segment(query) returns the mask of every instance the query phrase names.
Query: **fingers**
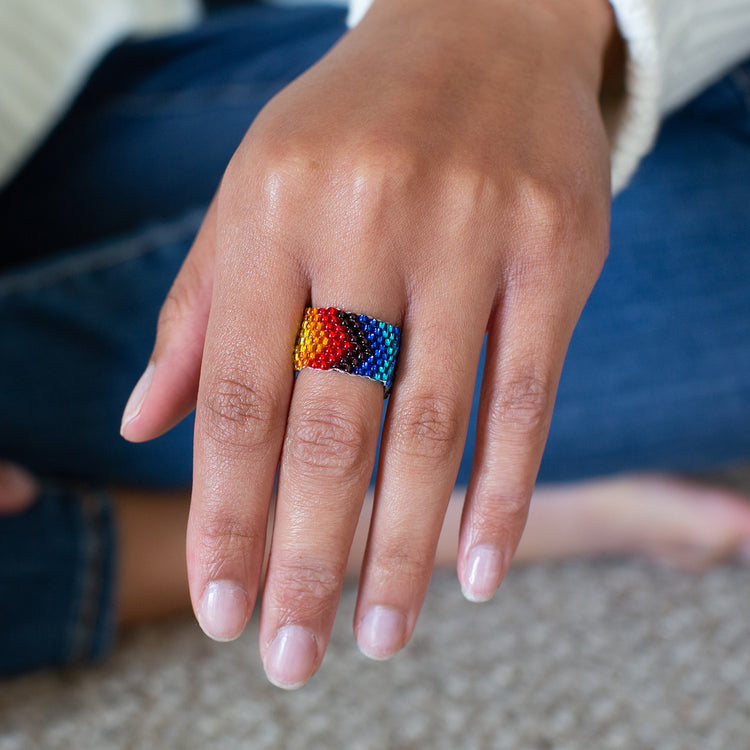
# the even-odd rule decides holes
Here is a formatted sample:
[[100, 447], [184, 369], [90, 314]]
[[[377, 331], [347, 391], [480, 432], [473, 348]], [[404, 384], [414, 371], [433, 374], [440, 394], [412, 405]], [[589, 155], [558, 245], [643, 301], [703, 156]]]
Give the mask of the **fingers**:
[[531, 287], [506, 295], [502, 306], [493, 316], [489, 330], [472, 471], [462, 517], [458, 558], [458, 573], [464, 595], [472, 601], [486, 601], [492, 597], [509, 566], [525, 525], [529, 503], [544, 449], [564, 356], [580, 310], [571, 311], [569, 305], [547, 299]]
[[294, 688], [304, 684], [320, 665], [332, 628], [352, 539], [372, 471], [383, 403], [383, 386], [376, 382], [334, 371], [324, 372], [307, 369], [300, 371], [294, 390], [282, 455], [272, 546], [264, 593], [260, 637], [261, 653], [269, 679], [279, 687]]
[[184, 262], [161, 309], [154, 348], [148, 365], [132, 393], [124, 411], [121, 429], [122, 436], [133, 442], [150, 440], [169, 430], [192, 411], [196, 402], [203, 350], [212, 292], [216, 234], [216, 199], [209, 208], [191, 249]]
[[454, 486], [464, 444], [483, 333], [482, 310], [490, 309], [489, 299], [483, 305], [479, 283], [474, 304], [456, 304], [449, 296], [429, 305], [412, 304], [404, 328], [404, 338], [398, 366], [397, 384], [390, 401], [382, 441], [374, 510], [355, 618], [355, 632], [360, 649], [373, 659], [389, 658], [405, 645], [413, 631], [429, 583], [444, 514]]
[[[240, 263], [230, 256], [216, 268], [216, 293], [210, 316], [196, 412], [193, 490], [187, 537], [187, 561], [191, 598], [198, 621], [206, 633], [217, 640], [232, 640], [240, 634], [252, 612], [257, 593], [263, 560], [268, 510], [286, 421], [293, 376], [292, 350], [310, 286], [294, 266], [272, 250], [259, 251], [243, 253]], [[248, 302], [247, 289], [255, 290], [255, 297]]]

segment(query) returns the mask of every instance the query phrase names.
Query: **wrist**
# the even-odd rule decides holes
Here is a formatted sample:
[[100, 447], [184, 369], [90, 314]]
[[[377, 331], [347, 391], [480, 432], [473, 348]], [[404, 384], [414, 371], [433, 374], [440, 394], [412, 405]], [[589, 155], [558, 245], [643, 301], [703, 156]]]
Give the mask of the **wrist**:
[[384, 28], [396, 36], [407, 30], [411, 39], [440, 38], [446, 58], [454, 48], [449, 40], [471, 51], [469, 55], [489, 69], [495, 59], [505, 57], [510, 48], [523, 46], [543, 64], [542, 59], [556, 66], [563, 62], [569, 62], [586, 76], [595, 92], [612, 88], [621, 80], [624, 67], [624, 44], [619, 34], [613, 11], [609, 0], [476, 0], [469, 6], [462, 0], [374, 0], [361, 26]]
[[612, 90], [618, 86], [623, 77], [625, 58], [625, 45], [618, 29], [613, 9], [609, 0], [534, 0], [525, 4], [531, 13], [550, 14], [563, 36], [581, 53], [581, 57], [589, 67], [590, 73], [596, 81], [598, 91]]

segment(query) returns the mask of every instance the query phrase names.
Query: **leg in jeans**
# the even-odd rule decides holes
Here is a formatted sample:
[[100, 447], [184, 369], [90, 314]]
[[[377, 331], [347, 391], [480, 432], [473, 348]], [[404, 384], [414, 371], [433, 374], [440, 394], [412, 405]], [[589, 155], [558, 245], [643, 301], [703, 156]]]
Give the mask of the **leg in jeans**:
[[[0, 675], [102, 655], [110, 645], [115, 627], [116, 533], [111, 494], [89, 486], [185, 489], [191, 482], [192, 418], [150, 445], [130, 445], [118, 436], [122, 407], [150, 352], [158, 310], [190, 246], [205, 209], [227, 163], [255, 115], [270, 97], [317, 60], [345, 30], [343, 10], [326, 8], [283, 10], [252, 4], [211, 16], [198, 29], [152, 41], [123, 44], [101, 65], [69, 115], [14, 182], [0, 194], [0, 224], [5, 228], [0, 260], [0, 336], [4, 360], [0, 372], [0, 458], [17, 462], [43, 478], [44, 492], [27, 514], [0, 517]], [[162, 574], [161, 565], [152, 568], [152, 575]]]
[[[122, 46], [102, 65], [71, 114], [16, 182], [0, 195], [0, 221], [13, 228], [4, 261], [13, 268], [0, 277], [0, 337], [8, 358], [0, 373], [0, 457], [12, 459], [55, 483], [26, 514], [0, 519], [0, 673], [101, 655], [112, 641], [117, 584], [115, 519], [109, 492], [60, 489], [60, 480], [110, 486], [186, 489], [191, 476], [192, 423], [190, 419], [159, 440], [136, 447], [118, 437], [120, 411], [150, 352], [157, 313], [231, 153], [264, 101], [316, 59], [344, 32], [342, 11], [283, 10], [252, 6], [212, 17], [200, 29], [161, 40]], [[611, 256], [571, 344], [540, 479], [556, 483], [628, 470], [701, 468], [747, 457], [750, 444], [743, 429], [750, 400], [749, 356], [750, 312], [741, 292], [750, 272], [742, 177], [750, 166], [747, 125], [748, 107], [737, 78], [723, 82], [670, 122], [632, 187], [615, 202]], [[475, 413], [456, 488], [459, 497], [471, 466]], [[28, 621], [20, 628], [16, 614], [23, 609]], [[20, 640], [20, 631], [36, 634], [36, 640]], [[574, 513], [576, 492], [567, 507]]]

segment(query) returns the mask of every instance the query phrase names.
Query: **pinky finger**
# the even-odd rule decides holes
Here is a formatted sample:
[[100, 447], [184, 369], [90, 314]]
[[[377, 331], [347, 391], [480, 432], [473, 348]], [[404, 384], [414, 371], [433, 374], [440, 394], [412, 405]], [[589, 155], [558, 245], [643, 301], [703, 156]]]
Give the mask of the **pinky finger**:
[[540, 320], [538, 310], [531, 310], [525, 305], [516, 307], [511, 303], [495, 313], [488, 333], [487, 352], [481, 392], [474, 459], [462, 517], [458, 557], [458, 573], [464, 595], [471, 601], [487, 601], [493, 596], [509, 567], [525, 526], [529, 504], [545, 445], [562, 364], [574, 324], [566, 320], [550, 318], [530, 336], [529, 320]]

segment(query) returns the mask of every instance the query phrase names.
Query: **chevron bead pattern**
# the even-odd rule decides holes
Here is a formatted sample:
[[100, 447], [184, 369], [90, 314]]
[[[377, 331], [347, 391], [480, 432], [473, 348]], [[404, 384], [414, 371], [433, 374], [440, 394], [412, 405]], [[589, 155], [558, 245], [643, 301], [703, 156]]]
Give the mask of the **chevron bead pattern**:
[[365, 315], [346, 312], [333, 307], [325, 308], [306, 307], [294, 350], [294, 372], [306, 367], [318, 369], [334, 369], [351, 374], [364, 376], [379, 381], [384, 385], [386, 398], [390, 392], [397, 358], [400, 339], [400, 328]]

